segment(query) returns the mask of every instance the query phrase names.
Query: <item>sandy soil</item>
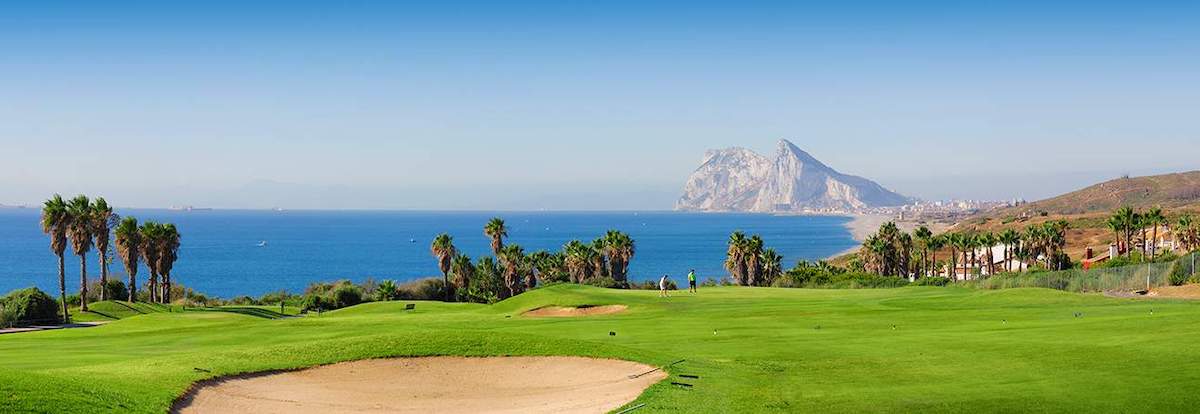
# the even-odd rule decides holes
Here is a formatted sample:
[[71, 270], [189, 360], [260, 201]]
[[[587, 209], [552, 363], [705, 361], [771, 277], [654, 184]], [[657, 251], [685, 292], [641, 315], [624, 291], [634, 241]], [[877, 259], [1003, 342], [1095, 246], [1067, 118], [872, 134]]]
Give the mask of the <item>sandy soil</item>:
[[606, 305], [602, 306], [572, 307], [561, 307], [553, 306], [540, 308], [526, 312], [522, 315], [533, 317], [575, 317], [597, 315], [613, 314], [623, 312], [628, 308], [624, 305]]
[[644, 389], [667, 376], [661, 370], [635, 378], [629, 377], [655, 369], [647, 365], [625, 361], [574, 357], [497, 357], [493, 358], [430, 357], [355, 361], [290, 372], [245, 376], [203, 383], [181, 400], [173, 411], [186, 413], [310, 413], [392, 412], [411, 413], [601, 413], [613, 410], [635, 399]]
[[1189, 285], [1175, 286], [1167, 286], [1153, 289], [1150, 293], [1150, 296], [1161, 298], [1172, 298], [1195, 299], [1200, 299], [1200, 284], [1187, 284]]

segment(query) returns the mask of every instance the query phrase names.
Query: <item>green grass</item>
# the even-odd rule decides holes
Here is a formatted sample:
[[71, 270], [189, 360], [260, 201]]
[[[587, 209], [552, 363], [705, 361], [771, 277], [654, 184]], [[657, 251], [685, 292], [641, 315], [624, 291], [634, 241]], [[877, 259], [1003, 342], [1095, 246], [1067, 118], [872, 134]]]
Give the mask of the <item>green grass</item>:
[[[659, 365], [686, 358], [670, 370], [671, 380], [680, 381], [679, 374], [701, 375], [689, 391], [664, 382], [653, 386], [637, 400], [648, 405], [636, 412], [1051, 412], [1187, 412], [1200, 403], [1200, 302], [1127, 300], [1040, 289], [979, 290], [963, 288], [916, 287], [870, 290], [821, 290], [749, 288], [707, 288], [697, 296], [680, 293], [665, 301], [652, 291], [618, 291], [563, 284], [531, 292], [493, 306], [418, 302], [415, 311], [402, 311], [405, 302], [373, 303], [310, 317], [274, 319], [230, 312], [157, 312], [125, 318], [99, 327], [0, 336], [0, 396], [4, 411], [106, 411], [164, 412], [193, 382], [218, 375], [309, 366], [364, 358], [431, 355], [579, 355], [628, 359]], [[606, 316], [534, 319], [519, 314], [544, 305], [627, 304], [627, 313]]]

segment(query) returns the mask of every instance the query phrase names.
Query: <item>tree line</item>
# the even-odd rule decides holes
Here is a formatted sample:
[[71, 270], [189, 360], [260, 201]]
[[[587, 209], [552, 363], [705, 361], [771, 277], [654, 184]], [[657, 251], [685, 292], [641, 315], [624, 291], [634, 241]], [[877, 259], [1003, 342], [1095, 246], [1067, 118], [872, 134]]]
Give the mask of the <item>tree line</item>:
[[[1063, 252], [1067, 242], [1066, 234], [1070, 224], [1063, 220], [1028, 225], [1025, 230], [1007, 229], [999, 233], [993, 232], [962, 231], [935, 235], [927, 226], [920, 226], [910, 234], [903, 231], [893, 222], [884, 223], [877, 232], [867, 237], [851, 266], [877, 275], [908, 276], [920, 277], [940, 274], [937, 256], [939, 251], [949, 250], [949, 257], [942, 263], [948, 267], [950, 276], [961, 270], [980, 273], [985, 269], [991, 274], [1021, 270], [1031, 263], [1036, 262], [1051, 270], [1059, 270], [1071, 266], [1070, 258]], [[1001, 246], [1001, 267], [997, 265], [995, 246]]]
[[174, 224], [148, 221], [140, 224], [135, 217], [121, 218], [102, 196], [91, 200], [83, 194], [68, 200], [57, 194], [43, 203], [40, 222], [43, 232], [50, 237], [50, 250], [57, 256], [61, 306], [64, 319], [68, 317], [65, 272], [65, 253], [68, 243], [80, 262], [80, 311], [88, 311], [88, 287], [86, 254], [95, 248], [99, 257], [100, 277], [100, 300], [119, 300], [107, 296], [109, 253], [112, 241], [128, 275], [128, 301], [136, 302], [136, 279], [139, 261], [143, 261], [150, 272], [148, 287], [150, 301], [155, 302], [170, 303], [171, 271], [178, 257], [180, 234]]
[[575, 240], [566, 243], [559, 252], [540, 250], [528, 253], [519, 244], [505, 244], [510, 231], [503, 219], [497, 217], [488, 221], [483, 228], [483, 234], [490, 239], [490, 245], [493, 256], [485, 256], [473, 261], [471, 257], [462, 253], [454, 244], [453, 237], [446, 233], [439, 234], [432, 241], [430, 250], [443, 277], [445, 301], [493, 302], [517, 295], [542, 283], [555, 282], [584, 283], [607, 287], [628, 288], [628, 267], [636, 252], [635, 242], [628, 234], [615, 230], [609, 230], [602, 236], [590, 242]]

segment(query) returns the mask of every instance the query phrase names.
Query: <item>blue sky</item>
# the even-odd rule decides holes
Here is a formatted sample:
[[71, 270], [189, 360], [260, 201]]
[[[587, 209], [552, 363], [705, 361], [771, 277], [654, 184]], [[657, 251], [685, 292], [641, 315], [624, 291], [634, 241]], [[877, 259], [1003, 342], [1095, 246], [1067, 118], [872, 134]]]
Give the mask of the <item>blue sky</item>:
[[668, 209], [706, 149], [742, 145], [769, 154], [779, 138], [787, 138], [838, 170], [870, 178], [907, 194], [925, 198], [1038, 198], [1117, 176], [1197, 169], [1200, 114], [1200, 8], [1196, 3], [1125, 4], [1089, 2], [975, 4], [875, 2], [721, 4], [698, 2], [288, 2], [235, 2], [126, 2], [32, 2], [0, 6], [0, 203], [35, 203], [54, 192], [103, 195], [123, 206], [187, 205], [226, 207], [481, 209]]

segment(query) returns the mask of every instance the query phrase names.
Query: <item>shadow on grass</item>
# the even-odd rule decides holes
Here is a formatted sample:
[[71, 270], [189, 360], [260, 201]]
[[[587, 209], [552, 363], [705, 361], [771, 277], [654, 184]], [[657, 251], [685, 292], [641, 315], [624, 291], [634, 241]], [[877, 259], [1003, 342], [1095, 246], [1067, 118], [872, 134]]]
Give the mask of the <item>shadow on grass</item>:
[[241, 314], [256, 317], [268, 319], [277, 319], [295, 317], [292, 315], [287, 315], [275, 311], [254, 307], [216, 307], [212, 308], [201, 308], [196, 310], [214, 312], [224, 312]]

